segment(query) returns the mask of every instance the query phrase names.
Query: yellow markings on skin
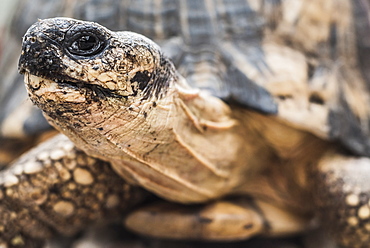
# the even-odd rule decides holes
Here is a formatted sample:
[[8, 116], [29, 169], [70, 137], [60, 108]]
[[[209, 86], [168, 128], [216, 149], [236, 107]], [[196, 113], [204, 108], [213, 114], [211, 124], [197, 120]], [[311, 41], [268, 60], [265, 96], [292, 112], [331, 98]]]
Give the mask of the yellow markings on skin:
[[54, 205], [53, 210], [58, 214], [64, 217], [68, 217], [72, 215], [73, 214], [75, 209], [74, 205], [70, 202], [66, 201], [59, 201]]
[[85, 169], [79, 168], [77, 168], [73, 173], [74, 181], [78, 183], [79, 184], [84, 185], [88, 185], [92, 184], [94, 180], [93, 177], [89, 171]]
[[366, 219], [370, 217], [370, 209], [368, 205], [364, 205], [360, 207], [357, 214], [359, 215], [357, 216], [361, 219]]
[[360, 201], [358, 196], [354, 194], [351, 194], [347, 196], [345, 200], [347, 205], [352, 206], [356, 206], [358, 205]]
[[357, 226], [359, 222], [359, 221], [357, 217], [351, 216], [353, 217], [349, 217], [347, 220], [347, 223], [351, 226]]

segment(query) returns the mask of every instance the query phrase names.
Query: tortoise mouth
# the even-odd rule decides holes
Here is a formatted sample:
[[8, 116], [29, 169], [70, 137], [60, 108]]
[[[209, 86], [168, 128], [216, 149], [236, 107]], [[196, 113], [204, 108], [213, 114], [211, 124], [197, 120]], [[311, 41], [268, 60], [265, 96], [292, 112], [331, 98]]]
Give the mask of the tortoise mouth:
[[93, 95], [99, 98], [105, 98], [109, 97], [120, 98], [126, 98], [128, 97], [123, 95], [117, 90], [113, 90], [104, 87], [100, 85], [88, 83], [74, 79], [51, 78], [47, 77], [34, 75], [24, 71], [25, 81], [28, 89], [32, 94], [37, 95], [41, 95], [45, 93], [52, 93], [65, 96], [73, 94], [82, 95], [86, 96], [88, 92], [93, 92]]

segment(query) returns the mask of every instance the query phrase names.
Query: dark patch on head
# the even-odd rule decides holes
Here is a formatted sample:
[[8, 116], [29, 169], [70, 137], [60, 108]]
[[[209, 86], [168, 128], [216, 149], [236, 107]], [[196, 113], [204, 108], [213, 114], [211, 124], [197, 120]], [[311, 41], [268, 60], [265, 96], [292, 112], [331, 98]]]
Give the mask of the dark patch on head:
[[138, 83], [138, 87], [142, 92], [145, 89], [149, 82], [151, 78], [151, 73], [146, 70], [142, 71], [138, 71], [135, 75], [130, 81], [132, 83], [136, 82]]
[[40, 35], [39, 40], [34, 41], [26, 36], [24, 41], [22, 47], [23, 52], [20, 58], [18, 67], [21, 74], [27, 71], [34, 75], [49, 78], [55, 78], [55, 75], [60, 74], [66, 67], [62, 63], [60, 56], [57, 54], [56, 49], [52, 49], [56, 45], [50, 43], [45, 36]]

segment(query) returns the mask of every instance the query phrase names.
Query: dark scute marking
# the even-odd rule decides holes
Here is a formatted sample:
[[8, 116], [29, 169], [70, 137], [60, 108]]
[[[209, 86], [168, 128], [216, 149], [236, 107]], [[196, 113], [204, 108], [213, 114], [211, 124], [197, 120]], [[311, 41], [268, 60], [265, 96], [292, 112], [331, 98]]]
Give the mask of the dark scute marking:
[[98, 127], [97, 129], [101, 131], [105, 128], [102, 127]]
[[[370, 140], [366, 131], [361, 129], [361, 122], [352, 111], [348, 104], [345, 100], [343, 96], [340, 96], [340, 101], [338, 105], [339, 108], [331, 110], [328, 117], [328, 122], [330, 127], [329, 138], [331, 140], [338, 141], [347, 149], [353, 153], [357, 155], [366, 156], [370, 157]], [[370, 123], [367, 124], [370, 125]]]
[[37, 108], [33, 109], [28, 117], [25, 121], [23, 126], [24, 130], [24, 132], [28, 135], [36, 135], [44, 132], [44, 131], [52, 129], [52, 128], [45, 118], [42, 114], [41, 110]]
[[242, 106], [267, 114], [277, 114], [278, 110], [278, 107], [270, 93], [265, 89], [255, 83], [251, 80], [243, 73], [233, 66], [229, 66], [228, 75], [229, 96], [225, 100], [231, 103], [236, 103]]
[[315, 93], [312, 93], [309, 98], [309, 102], [317, 104], [322, 105], [325, 103], [324, 99], [319, 95]]

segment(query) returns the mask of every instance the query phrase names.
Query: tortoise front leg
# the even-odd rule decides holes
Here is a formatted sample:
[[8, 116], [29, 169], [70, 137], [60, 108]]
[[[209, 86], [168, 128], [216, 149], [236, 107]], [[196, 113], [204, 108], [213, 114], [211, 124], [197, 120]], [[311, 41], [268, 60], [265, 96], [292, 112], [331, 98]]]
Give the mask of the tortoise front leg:
[[119, 216], [143, 199], [146, 193], [140, 189], [130, 186], [113, 171], [108, 163], [89, 157], [78, 149], [65, 136], [59, 135], [27, 153], [6, 170], [1, 171], [0, 178], [0, 247], [38, 247], [42, 245], [43, 241], [57, 233], [64, 235], [72, 235], [93, 223], [106, 220], [110, 218]]
[[346, 156], [335, 153], [329, 153], [319, 162], [318, 173], [315, 173], [315, 180], [316, 180], [314, 193], [319, 207], [319, 214], [322, 221], [323, 225], [327, 227], [339, 244], [344, 246], [353, 248], [360, 247], [370, 247], [370, 159], [363, 157], [356, 157]]

